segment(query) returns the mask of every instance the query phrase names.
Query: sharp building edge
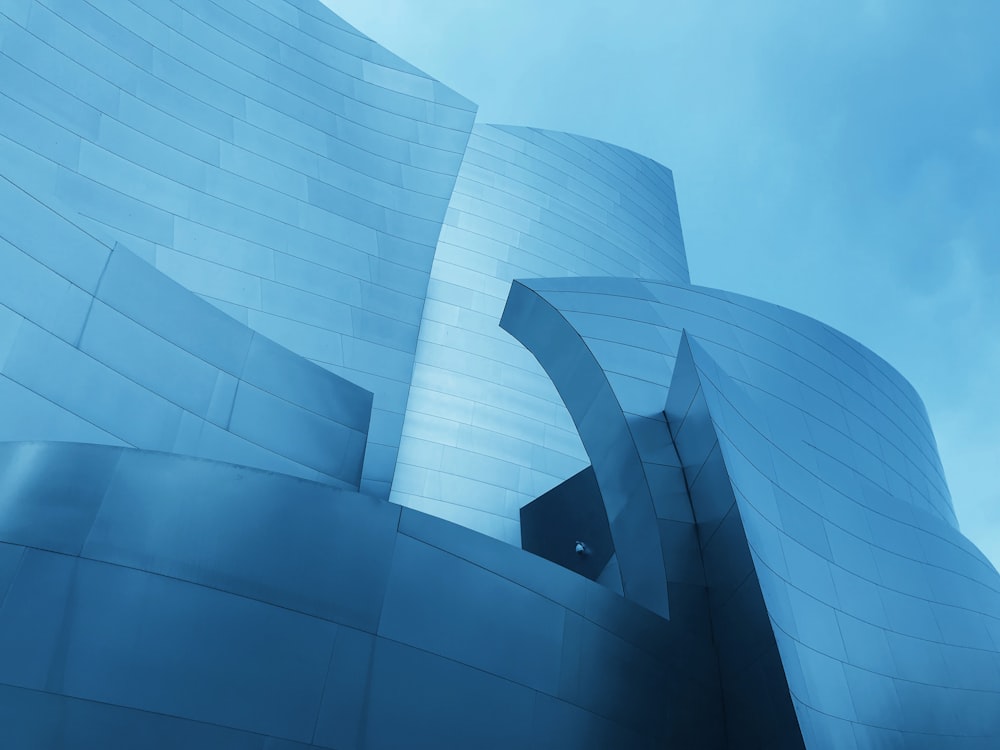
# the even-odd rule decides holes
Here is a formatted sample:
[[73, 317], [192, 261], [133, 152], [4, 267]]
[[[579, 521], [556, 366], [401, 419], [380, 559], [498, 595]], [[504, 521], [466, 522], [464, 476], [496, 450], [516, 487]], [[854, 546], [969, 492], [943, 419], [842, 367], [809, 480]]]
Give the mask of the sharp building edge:
[[16, 748], [403, 748], [944, 748], [992, 750], [1000, 744], [1000, 575], [959, 529], [923, 403], [908, 383], [874, 353], [818, 321], [761, 301], [690, 284], [671, 171], [633, 152], [574, 134], [476, 123], [476, 105], [372, 41], [314, 0], [0, 0], [0, 734], [0, 746]]

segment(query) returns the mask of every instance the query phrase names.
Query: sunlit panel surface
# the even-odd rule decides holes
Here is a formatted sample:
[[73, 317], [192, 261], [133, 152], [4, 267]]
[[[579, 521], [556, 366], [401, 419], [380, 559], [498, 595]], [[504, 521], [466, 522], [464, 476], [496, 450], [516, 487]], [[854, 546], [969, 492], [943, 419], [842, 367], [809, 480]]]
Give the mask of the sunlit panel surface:
[[439, 516], [518, 545], [520, 538], [518, 509], [587, 466], [588, 460], [564, 405], [533, 357], [497, 325], [513, 278], [547, 276], [636, 276], [687, 283], [688, 275], [671, 171], [630, 151], [579, 136], [527, 128], [479, 125], [473, 131], [440, 237], [428, 287], [392, 500]]
[[5, 747], [306, 748], [393, 750], [400, 747], [579, 748], [693, 746], [716, 718], [712, 678], [683, 668], [685, 630], [552, 563], [456, 525], [370, 497], [291, 477], [210, 461], [104, 446], [63, 443], [0, 444], [0, 734]]
[[926, 412], [910, 384], [875, 354], [819, 322], [762, 301], [690, 285], [671, 171], [635, 153], [577, 135], [474, 123], [476, 106], [374, 43], [313, 0], [0, 0], [0, 748], [118, 747], [373, 750], [404, 748], [674, 748], [804, 750], [891, 748], [994, 750], [1000, 745], [1000, 575], [960, 532]]
[[122, 242], [165, 273], [254, 330], [376, 393], [363, 484], [368, 492], [387, 497], [402, 424], [423, 300], [439, 231], [474, 117], [475, 106], [354, 30], [318, 3], [189, 0], [21, 0], [0, 5], [0, 81], [0, 158], [4, 172], [30, 192], [40, 194], [99, 238]]

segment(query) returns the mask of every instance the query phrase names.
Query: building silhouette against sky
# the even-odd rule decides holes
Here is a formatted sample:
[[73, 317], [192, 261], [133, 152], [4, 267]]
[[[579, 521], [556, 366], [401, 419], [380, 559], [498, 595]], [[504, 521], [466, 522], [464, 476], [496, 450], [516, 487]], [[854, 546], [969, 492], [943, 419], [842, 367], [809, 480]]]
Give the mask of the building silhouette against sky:
[[926, 414], [914, 389], [878, 356], [826, 325], [770, 303], [690, 284], [671, 172], [638, 154], [576, 135], [477, 123], [475, 105], [365, 37], [314, 0], [29, 0], [0, 4], [0, 570], [0, 736], [5, 747], [448, 748], [995, 748], [1000, 740], [1000, 575], [959, 530]]

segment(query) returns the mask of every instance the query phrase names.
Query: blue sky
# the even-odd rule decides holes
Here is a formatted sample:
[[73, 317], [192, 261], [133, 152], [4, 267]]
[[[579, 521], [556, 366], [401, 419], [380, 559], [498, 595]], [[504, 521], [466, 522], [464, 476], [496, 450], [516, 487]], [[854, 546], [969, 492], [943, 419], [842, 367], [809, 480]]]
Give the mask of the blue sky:
[[931, 418], [962, 529], [1000, 567], [1000, 43], [1000, 3], [984, 0], [948, 3], [917, 0], [754, 0], [545, 0], [325, 0], [336, 12], [371, 37], [479, 104], [480, 120], [572, 131], [634, 149], [673, 169], [693, 283], [741, 292], [798, 310], [828, 323], [872, 348], [902, 372], [921, 393]]

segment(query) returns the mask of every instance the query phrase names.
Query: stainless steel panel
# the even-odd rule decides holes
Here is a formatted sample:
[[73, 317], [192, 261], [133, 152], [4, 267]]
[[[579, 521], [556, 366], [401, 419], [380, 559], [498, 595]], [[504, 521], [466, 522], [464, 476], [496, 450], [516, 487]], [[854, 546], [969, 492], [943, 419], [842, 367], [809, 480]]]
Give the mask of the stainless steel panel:
[[0, 444], [0, 511], [3, 542], [43, 549], [70, 555], [80, 554], [108, 487], [112, 474], [120, 459], [120, 452], [103, 446], [82, 445], [65, 457], [72, 459], [53, 466], [50, 458], [51, 452], [45, 443]]
[[[322, 485], [193, 460], [164, 461], [160, 456], [126, 453], [90, 531], [84, 555], [201, 583], [372, 632], [378, 625], [393, 548], [399, 509], [367, 498], [340, 493]], [[232, 526], [224, 542], [217, 540], [219, 527]], [[245, 518], [235, 527], [226, 519]]]
[[380, 637], [377, 641], [372, 665], [369, 704], [365, 736], [367, 746], [373, 750], [387, 750], [409, 744], [417, 738], [433, 747], [476, 747], [501, 749], [529, 746], [531, 719], [534, 702], [534, 691], [466, 665]]
[[[560, 607], [535, 593], [449, 554], [403, 535], [397, 541], [378, 634], [462, 662], [529, 687], [553, 694], [557, 690], [564, 614]], [[447, 581], [448, 585], [429, 590], [419, 585], [418, 579]], [[448, 618], [440, 618], [440, 612], [451, 612]]]
[[[221, 750], [258, 750], [261, 746], [261, 735], [165, 715], [0, 684], [0, 740], [8, 747], [50, 748], [54, 750], [100, 750], [115, 744], [159, 750], [180, 747], [209, 747]], [[283, 743], [269, 743], [268, 748], [282, 749], [287, 746]], [[307, 746], [289, 743], [288, 748], [303, 748]], [[60, 722], [52, 722], [52, 716], [60, 716]]]
[[[0, 19], [0, 156], [6, 168], [0, 186], [0, 438], [115, 442], [230, 461], [323, 481], [326, 487], [237, 467], [94, 446], [21, 445], [0, 449], [0, 524], [11, 543], [0, 547], [0, 653], [7, 744], [179, 744], [243, 747], [396, 746], [405, 741], [484, 746], [627, 745], [814, 747], [992, 747], [1000, 730], [1000, 582], [993, 567], [959, 532], [926, 414], [915, 391], [884, 361], [830, 328], [768, 303], [689, 285], [671, 172], [639, 155], [578, 136], [519, 127], [472, 126], [475, 106], [349, 27], [312, 0], [198, 1], [33, 0], [6, 8]], [[357, 486], [516, 544], [519, 507], [592, 463], [616, 550], [599, 576], [665, 619], [597, 585], [472, 531], [332, 488]]]

